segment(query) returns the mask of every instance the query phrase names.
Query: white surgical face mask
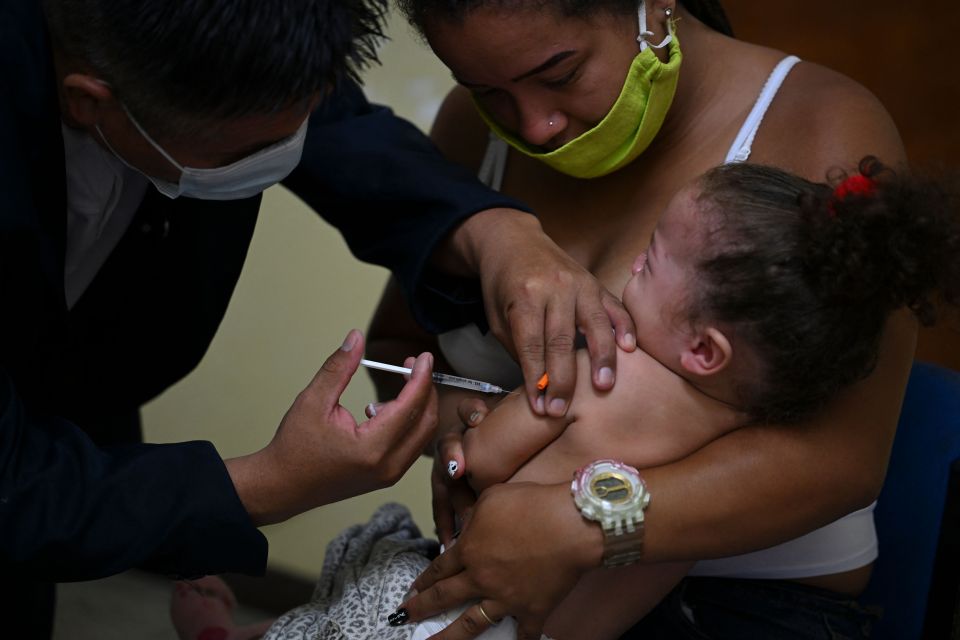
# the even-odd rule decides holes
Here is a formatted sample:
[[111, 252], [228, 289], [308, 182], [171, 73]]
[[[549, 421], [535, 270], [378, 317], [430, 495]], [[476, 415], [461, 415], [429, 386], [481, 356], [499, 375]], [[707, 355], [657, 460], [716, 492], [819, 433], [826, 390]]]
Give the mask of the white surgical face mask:
[[[227, 166], [212, 168], [194, 168], [181, 165], [157, 143], [147, 133], [124, 106], [130, 120], [148, 143], [181, 172], [179, 183], [174, 183], [144, 174], [160, 192], [170, 198], [181, 196], [207, 200], [232, 200], [246, 198], [256, 195], [289, 175], [300, 161], [309, 119], [308, 117], [293, 135]], [[97, 130], [106, 145], [121, 161], [139, 172], [144, 173], [129, 163], [110, 146], [98, 125]]]

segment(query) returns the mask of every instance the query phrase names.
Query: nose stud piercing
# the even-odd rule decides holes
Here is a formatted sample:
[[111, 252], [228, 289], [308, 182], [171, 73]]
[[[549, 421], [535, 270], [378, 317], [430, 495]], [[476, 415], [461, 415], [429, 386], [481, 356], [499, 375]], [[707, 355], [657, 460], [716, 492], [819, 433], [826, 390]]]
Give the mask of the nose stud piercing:
[[553, 122], [555, 121], [551, 120], [549, 121], [548, 122], [548, 127], [553, 127], [555, 123]]

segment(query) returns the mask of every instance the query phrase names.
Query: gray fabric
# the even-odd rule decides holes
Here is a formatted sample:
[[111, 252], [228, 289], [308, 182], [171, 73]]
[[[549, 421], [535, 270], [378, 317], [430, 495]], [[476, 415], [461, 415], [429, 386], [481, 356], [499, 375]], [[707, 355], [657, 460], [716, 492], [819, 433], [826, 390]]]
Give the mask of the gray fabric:
[[403, 601], [413, 580], [424, 570], [438, 551], [437, 542], [422, 537], [408, 510], [401, 505], [390, 503], [379, 508], [365, 525], [356, 525], [345, 530], [328, 545], [321, 576], [310, 602], [282, 615], [264, 636], [264, 640], [363, 640], [368, 639], [407, 640], [413, 632], [413, 626], [390, 627], [386, 619]]

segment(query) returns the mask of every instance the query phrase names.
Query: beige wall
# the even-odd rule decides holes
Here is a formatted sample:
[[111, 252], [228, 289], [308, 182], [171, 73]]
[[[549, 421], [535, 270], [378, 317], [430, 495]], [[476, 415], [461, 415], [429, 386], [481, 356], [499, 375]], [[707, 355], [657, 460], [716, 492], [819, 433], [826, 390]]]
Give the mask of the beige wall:
[[[255, 451], [267, 443], [296, 394], [308, 382], [327, 355], [339, 346], [350, 327], [365, 329], [386, 277], [385, 270], [359, 263], [349, 253], [340, 235], [282, 187], [268, 189], [246, 265], [225, 319], [207, 355], [197, 370], [144, 409], [145, 430], [147, 441], [168, 442], [196, 439], [211, 440], [225, 458]], [[433, 529], [429, 503], [428, 464], [422, 459], [396, 487], [328, 506], [264, 530], [270, 541], [270, 565], [312, 578], [319, 576], [325, 544], [345, 526], [364, 521], [377, 506], [392, 499], [410, 506], [420, 527], [428, 534]], [[390, 22], [391, 40], [380, 51], [385, 64], [366, 73], [367, 92], [372, 100], [390, 105], [400, 114], [426, 129], [451, 83], [450, 75], [396, 15]], [[367, 374], [360, 371], [342, 398], [342, 404], [361, 420], [364, 405], [375, 398]]]

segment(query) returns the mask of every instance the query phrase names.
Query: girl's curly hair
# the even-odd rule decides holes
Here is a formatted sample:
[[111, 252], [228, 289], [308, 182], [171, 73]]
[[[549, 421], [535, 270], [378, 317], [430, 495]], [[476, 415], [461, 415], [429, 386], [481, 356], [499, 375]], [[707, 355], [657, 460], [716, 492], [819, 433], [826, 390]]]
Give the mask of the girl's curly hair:
[[909, 308], [923, 324], [933, 322], [935, 295], [952, 304], [960, 303], [960, 211], [956, 179], [936, 180], [916, 174], [892, 171], [870, 156], [862, 160], [855, 175], [835, 172], [826, 183], [814, 183], [775, 168], [748, 164], [729, 164], [712, 169], [700, 179], [698, 201], [704, 221], [703, 252], [696, 269], [690, 312], [692, 318], [729, 325], [760, 360], [764, 371], [739, 385], [741, 401], [755, 419], [783, 422], [803, 418], [821, 407], [843, 387], [867, 376], [875, 365], [885, 322], [895, 309]]

